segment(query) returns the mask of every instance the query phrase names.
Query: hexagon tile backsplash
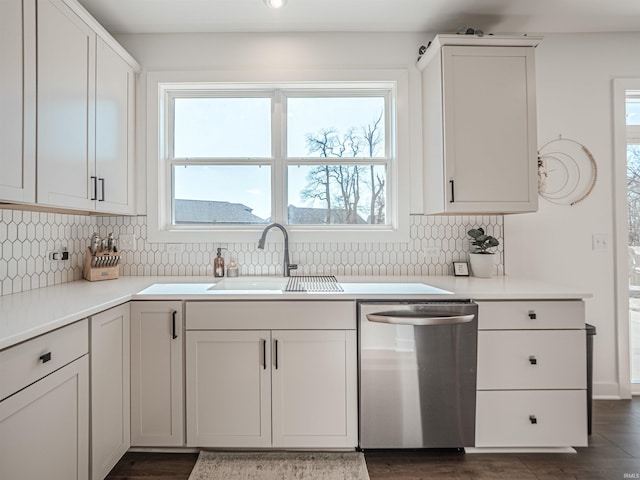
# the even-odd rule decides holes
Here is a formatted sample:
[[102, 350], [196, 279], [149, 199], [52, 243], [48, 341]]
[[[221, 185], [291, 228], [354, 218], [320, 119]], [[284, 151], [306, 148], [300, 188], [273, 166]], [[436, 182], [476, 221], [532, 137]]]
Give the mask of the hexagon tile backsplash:
[[[93, 233], [98, 232], [102, 237], [112, 232], [116, 238], [123, 234], [135, 234], [137, 249], [130, 251], [121, 251], [122, 261], [119, 274], [126, 276], [157, 275], [213, 276], [212, 262], [219, 243], [186, 243], [181, 254], [168, 253], [162, 244], [146, 242], [146, 217], [101, 217], [4, 209], [0, 209], [0, 296], [81, 279], [84, 252]], [[291, 261], [300, 265], [295, 274], [372, 275], [450, 275], [452, 261], [465, 261], [469, 250], [468, 228], [482, 225], [491, 235], [503, 240], [503, 216], [411, 216], [410, 241], [398, 243], [290, 243]], [[256, 249], [256, 243], [224, 243], [226, 263], [234, 259], [239, 265], [241, 275], [278, 275], [282, 273], [282, 245], [278, 243], [267, 244], [264, 251]], [[70, 253], [68, 261], [50, 261], [48, 254], [65, 246]], [[503, 241], [499, 248], [498, 273], [503, 274]], [[431, 257], [434, 249], [440, 255]]]

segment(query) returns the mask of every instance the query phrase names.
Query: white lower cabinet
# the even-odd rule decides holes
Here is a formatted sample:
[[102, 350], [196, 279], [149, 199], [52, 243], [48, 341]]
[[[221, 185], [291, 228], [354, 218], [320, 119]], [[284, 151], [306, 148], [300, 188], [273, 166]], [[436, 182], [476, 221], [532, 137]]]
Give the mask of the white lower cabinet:
[[[186, 302], [187, 446], [199, 447], [354, 448], [357, 444], [357, 385], [355, 307], [352, 302]], [[328, 311], [332, 330], [321, 330]], [[231, 318], [238, 329], [229, 330]], [[279, 328], [269, 330], [270, 325]], [[198, 330], [188, 330], [197, 326]]]
[[134, 301], [130, 303], [131, 309], [131, 445], [136, 446], [160, 447], [184, 445], [183, 396], [184, 395], [183, 368], [182, 301]]
[[476, 447], [550, 447], [587, 446], [586, 343], [583, 302], [577, 299], [539, 302], [515, 301], [479, 301], [476, 433]]
[[357, 418], [356, 405], [349, 400], [355, 399], [356, 369], [356, 332], [352, 330], [303, 331], [288, 330], [272, 332], [275, 360], [272, 364], [272, 439], [274, 447], [353, 447], [357, 442], [351, 420]]
[[129, 303], [100, 313], [91, 317], [91, 476], [92, 480], [103, 480], [130, 447], [130, 320]]
[[[87, 480], [89, 476], [89, 377], [87, 321], [83, 321], [0, 352], [0, 383], [4, 383], [5, 377], [12, 375], [5, 367], [19, 363], [27, 365], [42, 365], [43, 376], [32, 384], [15, 392], [0, 402], [0, 478], [15, 480], [45, 479], [50, 480]], [[60, 350], [56, 347], [57, 339], [68, 330], [77, 341], [81, 354], [73, 358], [51, 373], [44, 373], [48, 364], [58, 358], [68, 358], [67, 350]], [[84, 330], [85, 335], [76, 338], [76, 332]], [[31, 348], [31, 341], [36, 341], [35, 348]]]
[[267, 364], [270, 357], [270, 331], [187, 331], [186, 359], [187, 381], [187, 444], [191, 446], [230, 447], [269, 447], [271, 443], [271, 410], [270, 406], [271, 388], [271, 367]]

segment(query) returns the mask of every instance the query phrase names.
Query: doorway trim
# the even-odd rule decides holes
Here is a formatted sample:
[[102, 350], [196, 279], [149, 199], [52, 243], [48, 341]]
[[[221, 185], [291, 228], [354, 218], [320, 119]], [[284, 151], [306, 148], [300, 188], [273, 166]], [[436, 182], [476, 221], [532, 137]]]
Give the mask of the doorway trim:
[[640, 90], [640, 78], [619, 78], [613, 80], [613, 155], [614, 207], [615, 263], [615, 290], [616, 294], [615, 305], [617, 332], [619, 393], [621, 399], [629, 399], [634, 394], [640, 394], [640, 385], [634, 391], [634, 387], [631, 383], [631, 349], [629, 309], [628, 244], [628, 215], [626, 169], [627, 163], [626, 155], [627, 145], [626, 118], [626, 108], [625, 103], [627, 90]]

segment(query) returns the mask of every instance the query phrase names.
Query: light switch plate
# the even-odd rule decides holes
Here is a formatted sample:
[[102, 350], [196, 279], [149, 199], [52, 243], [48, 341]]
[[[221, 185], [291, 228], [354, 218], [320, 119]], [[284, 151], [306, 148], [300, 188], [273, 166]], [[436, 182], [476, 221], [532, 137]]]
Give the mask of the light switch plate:
[[592, 234], [592, 249], [595, 251], [604, 251], [608, 249], [608, 234]]

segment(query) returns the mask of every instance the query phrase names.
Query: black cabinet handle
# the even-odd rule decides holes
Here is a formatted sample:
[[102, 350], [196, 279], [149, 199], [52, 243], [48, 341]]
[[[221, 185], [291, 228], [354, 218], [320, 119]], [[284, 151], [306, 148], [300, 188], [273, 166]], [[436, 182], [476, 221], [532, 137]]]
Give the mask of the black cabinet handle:
[[177, 312], [178, 311], [174, 310], [172, 312], [172, 338], [175, 339], [178, 337], [176, 329], [176, 320]]
[[537, 318], [537, 316], [535, 312], [534, 311], [530, 311], [528, 314], [529, 318], [532, 319], [532, 320]]
[[263, 350], [263, 369], [267, 370], [265, 369], [267, 368], [266, 359], [266, 340], [263, 339], [262, 341], [263, 345], [262, 344]]
[[101, 197], [97, 200], [100, 201], [105, 201], [105, 179], [103, 178], [99, 178], [98, 180], [101, 184]]
[[98, 190], [97, 183], [97, 178], [98, 177], [94, 176], [89, 177], [93, 180], [93, 195], [91, 199], [89, 200], [97, 200], [97, 188]]
[[275, 358], [275, 368], [277, 371], [278, 367], [278, 340], [275, 340], [275, 350], [274, 354]]
[[531, 365], [537, 365], [537, 358], [534, 356], [529, 356], [529, 361]]
[[537, 419], [535, 415], [530, 415], [529, 418], [530, 423], [533, 424], [537, 424]]
[[42, 363], [46, 363], [50, 361], [52, 357], [52, 356], [51, 352], [47, 352], [39, 357], [39, 358]]
[[454, 203], [455, 201], [455, 195], [454, 180], [452, 179], [448, 182], [450, 182], [450, 191], [451, 195], [450, 199], [450, 203]]

